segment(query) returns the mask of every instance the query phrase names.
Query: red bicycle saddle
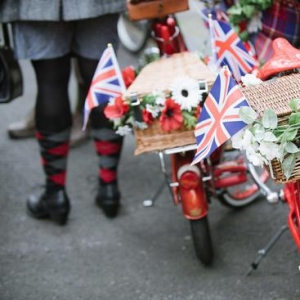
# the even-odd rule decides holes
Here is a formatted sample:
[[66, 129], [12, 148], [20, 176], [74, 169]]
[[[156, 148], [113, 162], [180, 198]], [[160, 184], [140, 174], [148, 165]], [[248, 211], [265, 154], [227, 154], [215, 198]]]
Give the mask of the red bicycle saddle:
[[264, 80], [275, 74], [285, 71], [300, 68], [300, 51], [291, 45], [286, 39], [282, 38], [276, 38], [272, 44], [273, 50], [273, 54], [270, 60], [264, 64], [262, 68], [258, 71], [258, 77], [262, 80]]

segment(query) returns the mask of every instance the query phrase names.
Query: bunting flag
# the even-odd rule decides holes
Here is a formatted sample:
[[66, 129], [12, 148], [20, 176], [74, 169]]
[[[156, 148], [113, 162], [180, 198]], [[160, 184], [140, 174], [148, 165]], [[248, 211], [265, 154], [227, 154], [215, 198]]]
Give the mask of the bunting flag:
[[245, 97], [236, 83], [227, 67], [223, 67], [216, 79], [210, 92], [204, 103], [198, 122], [195, 128], [195, 133], [197, 148], [195, 156], [193, 160], [192, 165], [196, 164], [208, 156], [216, 149], [228, 140], [236, 133], [245, 127], [247, 124], [242, 121], [239, 114], [239, 108], [243, 106], [249, 106], [249, 105]]
[[113, 48], [110, 43], [103, 53], [100, 59], [95, 72], [87, 95], [84, 106], [84, 114], [83, 129], [85, 129], [87, 124], [90, 113], [93, 108], [103, 103], [107, 103], [111, 98], [115, 98], [124, 94], [126, 89], [116, 56]]
[[211, 20], [211, 24], [212, 28], [210, 28], [211, 31], [213, 50], [216, 54], [216, 61], [217, 67], [228, 66], [233, 76], [237, 82], [240, 82], [241, 77], [249, 73], [254, 69], [258, 67], [258, 61], [254, 58], [253, 54], [249, 53], [242, 42], [237, 34], [228, 23], [220, 20]]

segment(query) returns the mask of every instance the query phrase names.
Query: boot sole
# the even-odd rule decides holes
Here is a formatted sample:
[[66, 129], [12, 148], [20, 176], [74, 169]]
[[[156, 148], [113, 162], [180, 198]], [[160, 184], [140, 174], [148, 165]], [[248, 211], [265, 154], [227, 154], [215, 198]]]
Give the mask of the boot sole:
[[46, 214], [42, 215], [38, 215], [31, 211], [30, 208], [27, 207], [27, 212], [30, 217], [41, 220], [45, 220], [47, 219], [54, 222], [55, 223], [62, 226], [66, 224], [68, 220], [68, 218], [69, 212], [53, 212]]
[[14, 139], [18, 139], [31, 138], [35, 137], [35, 131], [25, 131], [27, 132], [23, 131], [25, 132], [20, 133], [22, 132], [15, 133], [13, 132], [8, 132], [8, 134], [9, 138]]

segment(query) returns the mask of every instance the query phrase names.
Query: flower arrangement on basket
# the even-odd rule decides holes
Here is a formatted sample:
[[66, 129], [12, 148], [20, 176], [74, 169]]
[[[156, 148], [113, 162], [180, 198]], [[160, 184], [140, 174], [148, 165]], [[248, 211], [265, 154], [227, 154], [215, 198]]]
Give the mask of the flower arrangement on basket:
[[199, 103], [202, 99], [201, 93], [199, 93], [199, 82], [192, 78], [186, 76], [184, 77], [178, 77], [173, 83], [169, 91], [163, 91], [157, 90], [145, 95], [139, 95], [139, 108], [142, 116], [142, 120], [136, 120], [135, 115], [135, 106], [127, 99], [120, 97], [111, 100], [106, 107], [104, 112], [107, 118], [113, 122], [116, 133], [123, 136], [131, 132], [133, 128], [146, 129], [152, 125], [155, 121], [159, 122], [160, 129], [167, 133], [171, 132], [183, 127], [189, 130], [194, 128], [200, 115], [200, 107]]
[[272, 109], [267, 108], [260, 119], [257, 114], [251, 107], [242, 107], [240, 110], [240, 115], [244, 122], [249, 125], [232, 137], [232, 146], [235, 148], [246, 151], [247, 158], [256, 166], [262, 166], [264, 165], [272, 171], [271, 166], [270, 167], [272, 161], [280, 164], [283, 174], [288, 181], [290, 179], [292, 174], [295, 169], [296, 163], [300, 158], [300, 137], [299, 133], [300, 125], [300, 113], [298, 109], [300, 102], [300, 98], [295, 98], [290, 101], [289, 106], [291, 109], [291, 114], [285, 117], [285, 119], [279, 120], [277, 115]]
[[235, 30], [239, 35], [242, 40], [245, 41], [249, 40], [249, 34], [254, 33], [262, 29], [262, 13], [266, 10], [271, 7], [273, 0], [239, 0], [241, 1], [236, 1], [234, 5], [230, 7], [227, 11], [230, 22], [234, 27]]

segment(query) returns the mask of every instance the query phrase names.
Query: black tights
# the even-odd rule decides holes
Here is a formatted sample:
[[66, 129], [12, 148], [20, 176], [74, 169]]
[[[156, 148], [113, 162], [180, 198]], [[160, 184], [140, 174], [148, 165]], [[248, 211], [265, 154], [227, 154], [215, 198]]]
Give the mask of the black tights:
[[[36, 127], [38, 131], [57, 132], [63, 131], [63, 130], [72, 126], [72, 120], [70, 104], [68, 93], [68, 89], [71, 67], [71, 59], [70, 55], [57, 58], [44, 60], [36, 60], [32, 62], [36, 75], [38, 89], [36, 105]], [[86, 95], [87, 93], [96, 68], [99, 61], [78, 56], [77, 58], [79, 71], [83, 79], [83, 85]], [[112, 128], [112, 124], [106, 119], [103, 113], [103, 105], [94, 109], [91, 114], [91, 126], [95, 128], [100, 128], [105, 127]]]

